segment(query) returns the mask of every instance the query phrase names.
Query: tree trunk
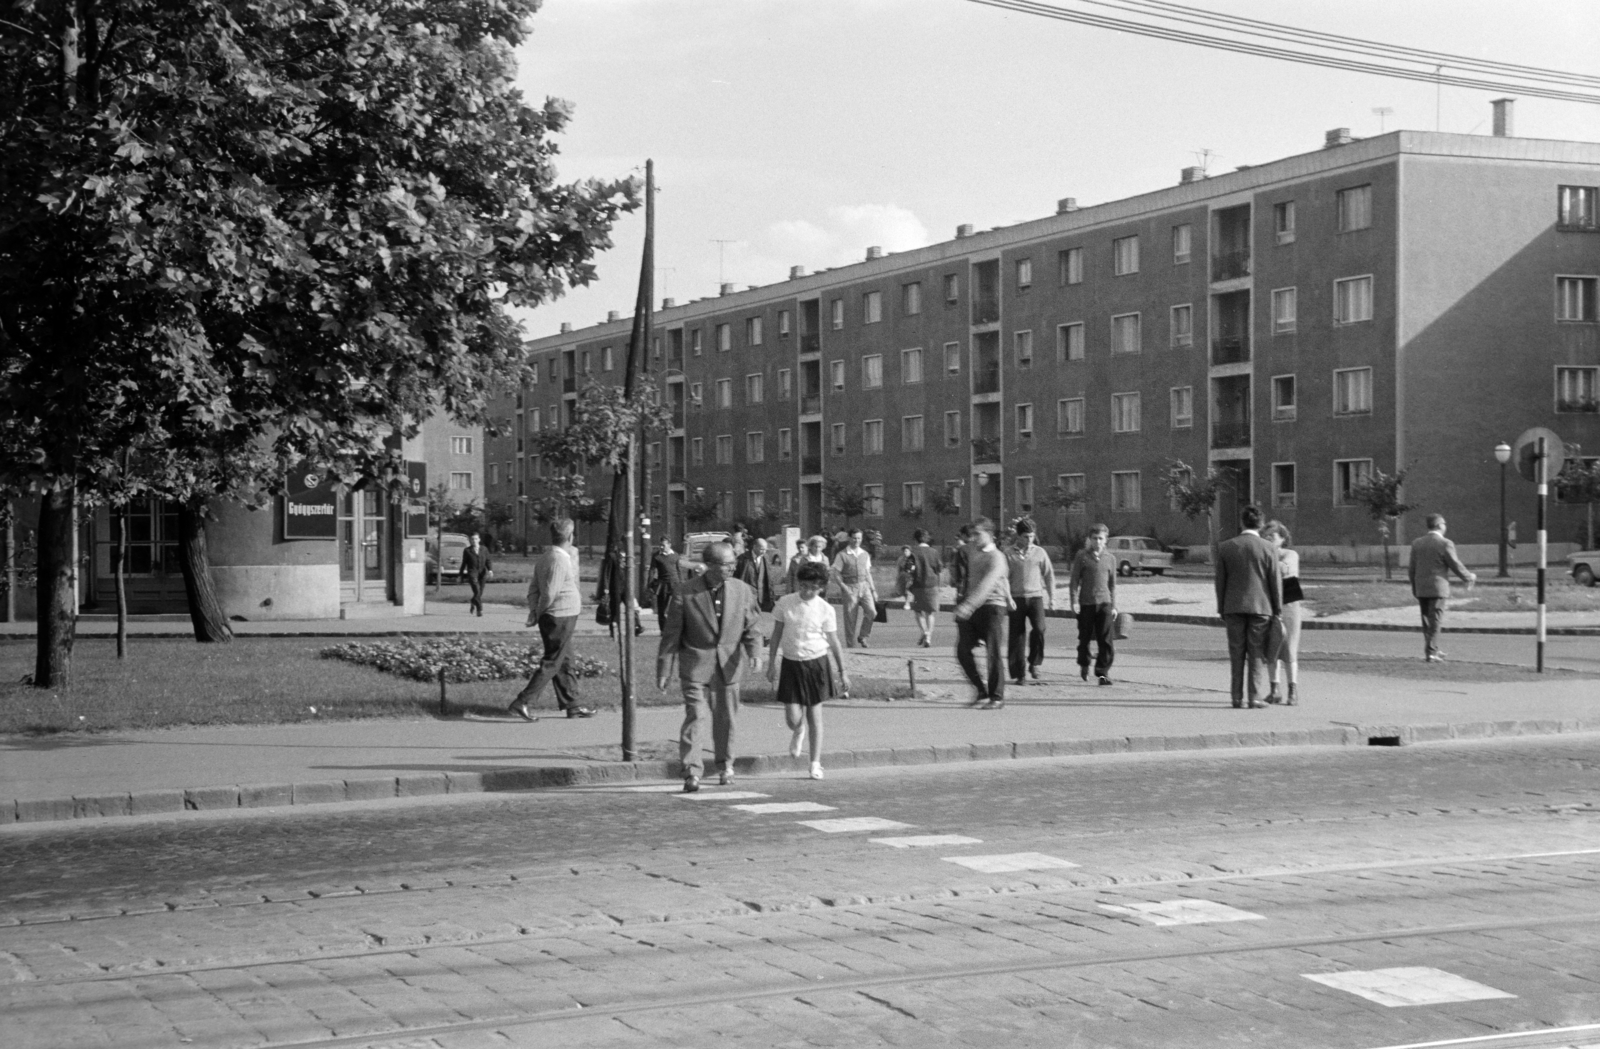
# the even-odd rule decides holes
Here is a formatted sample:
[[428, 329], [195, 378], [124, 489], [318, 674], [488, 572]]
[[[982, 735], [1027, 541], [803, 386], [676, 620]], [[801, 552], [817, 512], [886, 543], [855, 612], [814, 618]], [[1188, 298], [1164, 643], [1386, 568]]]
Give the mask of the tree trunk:
[[201, 500], [179, 504], [179, 554], [195, 638], [199, 642], [227, 643], [232, 640], [233, 634], [216, 594], [211, 577], [207, 548], [205, 518], [207, 507]]
[[37, 544], [37, 641], [36, 666], [33, 683], [36, 687], [65, 690], [69, 688], [77, 609], [73, 564], [75, 487], [49, 491], [41, 497]]
[[128, 614], [126, 583], [127, 527], [127, 509], [125, 504], [113, 509], [111, 516], [112, 540], [110, 548], [111, 563], [115, 585], [117, 622], [116, 635], [116, 655], [119, 660], [126, 659]]
[[0, 590], [0, 622], [16, 622], [15, 589], [16, 578], [15, 571], [16, 550], [15, 543], [14, 507], [9, 499], [0, 505]]

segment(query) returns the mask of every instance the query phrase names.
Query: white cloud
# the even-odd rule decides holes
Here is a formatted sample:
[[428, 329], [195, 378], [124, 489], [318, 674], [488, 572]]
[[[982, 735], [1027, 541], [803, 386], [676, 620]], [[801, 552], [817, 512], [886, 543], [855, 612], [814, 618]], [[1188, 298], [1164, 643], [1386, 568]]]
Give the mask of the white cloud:
[[929, 242], [928, 229], [910, 209], [892, 204], [839, 205], [829, 208], [822, 223], [804, 219], [788, 219], [770, 224], [763, 239], [762, 253], [816, 269], [863, 261], [868, 246], [880, 246], [887, 252], [896, 252], [924, 246]]

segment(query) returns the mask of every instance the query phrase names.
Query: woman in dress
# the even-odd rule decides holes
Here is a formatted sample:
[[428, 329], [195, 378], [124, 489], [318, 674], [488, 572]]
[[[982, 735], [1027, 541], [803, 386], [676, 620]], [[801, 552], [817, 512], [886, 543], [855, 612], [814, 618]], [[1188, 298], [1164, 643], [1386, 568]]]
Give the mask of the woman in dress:
[[[1292, 535], [1281, 521], [1273, 520], [1263, 530], [1263, 536], [1277, 547], [1282, 584], [1282, 620], [1284, 631], [1283, 643], [1270, 668], [1271, 688], [1267, 702], [1298, 706], [1298, 647], [1300, 638], [1303, 592], [1299, 577], [1299, 555], [1292, 547]], [[1287, 694], [1281, 694], [1279, 688], [1279, 662], [1285, 666], [1287, 678]]]
[[[849, 681], [839, 640], [836, 609], [822, 597], [830, 576], [826, 565], [806, 562], [796, 572], [796, 591], [781, 598], [773, 609], [774, 632], [770, 642], [767, 678], [777, 682], [777, 699], [784, 705], [786, 721], [792, 732], [790, 755], [799, 757], [809, 734], [810, 778], [820, 780], [824, 774], [821, 762], [823, 741], [822, 702], [839, 694], [848, 695]], [[837, 667], [839, 691], [835, 690], [832, 670]]]
[[931, 636], [938, 607], [939, 591], [942, 567], [942, 555], [928, 545], [932, 536], [925, 528], [914, 531], [914, 540], [917, 545], [909, 551], [907, 588], [908, 606], [913, 612], [921, 635], [918, 642], [918, 647], [931, 648]]

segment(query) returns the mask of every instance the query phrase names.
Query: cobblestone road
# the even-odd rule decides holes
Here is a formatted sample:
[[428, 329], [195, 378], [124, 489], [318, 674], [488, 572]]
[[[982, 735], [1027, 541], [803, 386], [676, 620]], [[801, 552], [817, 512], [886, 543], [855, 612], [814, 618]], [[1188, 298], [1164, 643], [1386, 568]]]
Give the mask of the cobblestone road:
[[[1600, 740], [1587, 737], [1408, 748], [1147, 756], [833, 772], [827, 781], [758, 778], [694, 797], [638, 789], [443, 798], [397, 809], [338, 806], [298, 812], [13, 829], [0, 833], [0, 1006], [8, 1046], [504, 1046], [813, 1045], [1314, 1046], [1353, 1049], [1510, 1034], [1505, 1046], [1600, 1044], [1600, 988]], [[775, 802], [830, 807], [820, 811], [760, 811]], [[1520, 1033], [1572, 1027], [1544, 1041]], [[901, 825], [829, 824], [863, 817]]]

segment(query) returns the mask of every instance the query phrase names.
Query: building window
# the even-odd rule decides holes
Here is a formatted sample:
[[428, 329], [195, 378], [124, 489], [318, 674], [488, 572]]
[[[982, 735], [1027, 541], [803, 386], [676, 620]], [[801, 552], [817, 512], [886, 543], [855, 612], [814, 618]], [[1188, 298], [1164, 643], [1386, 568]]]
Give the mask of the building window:
[[696, 437], [691, 439], [691, 464], [695, 466], [702, 466], [704, 461], [703, 448], [703, 438]]
[[911, 282], [902, 286], [902, 311], [904, 315], [909, 316], [919, 315], [922, 309], [921, 282]]
[[1170, 389], [1171, 424], [1172, 428], [1190, 428], [1193, 424], [1193, 387], [1184, 386]]
[[1112, 398], [1112, 428], [1114, 433], [1138, 432], [1141, 428], [1141, 417], [1140, 395], [1137, 391], [1126, 393], [1113, 393]]
[[697, 409], [703, 407], [703, 383], [696, 382], [690, 385], [690, 405]]
[[959, 276], [955, 274], [948, 274], [943, 277], [943, 288], [945, 301], [948, 306], [953, 306], [959, 303]]
[[924, 484], [920, 482], [907, 482], [902, 484], [902, 507], [904, 511], [914, 514], [919, 513], [924, 509]]
[[453, 490], [473, 490], [473, 475], [471, 471], [452, 471], [449, 476], [449, 487]]
[[693, 329], [690, 334], [690, 338], [691, 352], [692, 356], [698, 357], [703, 354], [703, 333], [701, 329]]
[[791, 489], [785, 488], [780, 488], [778, 494], [778, 504], [780, 513], [785, 516], [789, 516], [793, 514], [793, 493]]
[[764, 516], [765, 505], [764, 490], [760, 489], [746, 490], [746, 514], [752, 518], [758, 518]]
[[777, 371], [778, 385], [777, 396], [780, 401], [788, 401], [793, 397], [792, 384], [792, 373], [790, 369], [784, 368]]
[[[528, 377], [530, 386], [537, 386], [540, 382], [540, 369], [536, 362], [531, 369]], [[519, 392], [518, 399], [518, 407], [522, 407], [522, 396]]]
[[944, 354], [945, 370], [947, 374], [959, 374], [961, 370], [961, 348], [958, 342], [944, 343]]
[[881, 354], [863, 356], [862, 361], [862, 388], [867, 389], [881, 388], [883, 384], [883, 358]]
[[1032, 513], [1035, 507], [1034, 490], [1034, 479], [1030, 476], [1016, 477], [1016, 506], [1020, 513]]
[[1083, 280], [1083, 247], [1074, 247], [1058, 252], [1058, 281], [1063, 286], [1080, 284]]
[[1597, 212], [1597, 199], [1600, 195], [1600, 188], [1589, 186], [1559, 186], [1558, 191], [1558, 227], [1569, 230], [1592, 230], [1600, 228], [1600, 216]]
[[962, 507], [962, 498], [963, 482], [959, 480], [945, 480], [945, 488], [947, 497], [950, 501], [951, 506], [958, 510]]
[[1086, 474], [1062, 474], [1057, 476], [1056, 485], [1062, 508], [1068, 514], [1084, 514], [1087, 508], [1086, 491]]
[[613, 347], [609, 346], [603, 346], [600, 352], [601, 372], [610, 372], [614, 370], [614, 358]]
[[1172, 228], [1173, 261], [1175, 265], [1190, 263], [1192, 246], [1192, 224], [1180, 224]]
[[[489, 471], [488, 484], [491, 486], [498, 486], [501, 480], [499, 463], [489, 463]], [[507, 475], [509, 480], [510, 473], [508, 468]]]
[[1193, 342], [1193, 320], [1192, 305], [1187, 304], [1170, 307], [1171, 347], [1176, 348], [1190, 347]]
[[1076, 361], [1083, 360], [1085, 355], [1085, 332], [1083, 322], [1057, 325], [1057, 362]]
[[1600, 367], [1557, 367], [1556, 372], [1556, 411], [1564, 413], [1600, 413], [1600, 394], [1596, 387], [1600, 385]]
[[1017, 431], [1019, 439], [1032, 439], [1034, 428], [1034, 419], [1033, 406], [1030, 402], [1016, 405], [1016, 415]]
[[527, 417], [528, 423], [528, 429], [532, 432], [538, 432], [541, 428], [541, 410], [538, 408], [533, 408], [529, 410]]
[[832, 452], [835, 457], [844, 456], [846, 449], [846, 423], [833, 423], [831, 427], [831, 444]]
[[910, 384], [921, 383], [923, 379], [922, 352], [921, 348], [902, 350], [901, 355], [903, 384]]
[[472, 454], [473, 448], [473, 438], [470, 436], [451, 436], [450, 442], [452, 455], [467, 455]]
[[745, 376], [747, 404], [756, 405], [764, 402], [764, 376], [758, 372]]
[[765, 449], [764, 432], [746, 432], [746, 463], [763, 463], [765, 459]]
[[1133, 274], [1139, 272], [1139, 241], [1137, 235], [1114, 239], [1113, 244], [1113, 252], [1114, 274], [1118, 276]]
[[760, 346], [763, 341], [763, 318], [759, 317], [746, 318], [746, 341], [748, 346]]
[[884, 496], [882, 484], [863, 484], [862, 493], [864, 503], [863, 516], [873, 518], [882, 518], [884, 514]]
[[715, 450], [715, 464], [720, 465], [731, 465], [733, 460], [733, 435], [720, 435], [716, 437]]
[[1562, 276], [1556, 278], [1556, 320], [1566, 322], [1593, 322], [1597, 319], [1596, 306], [1597, 278], [1589, 277]]
[[1138, 512], [1141, 508], [1141, 487], [1139, 471], [1120, 471], [1112, 473], [1112, 491], [1111, 510], [1121, 512]]
[[1031, 259], [1027, 258], [1015, 261], [1016, 282], [1018, 290], [1026, 290], [1031, 287], [1033, 280]]
[[1296, 469], [1294, 463], [1273, 463], [1272, 468], [1272, 497], [1274, 507], [1296, 507]]
[[920, 415], [902, 417], [902, 451], [919, 452], [924, 449], [924, 417]]
[[583, 350], [580, 359], [581, 365], [580, 370], [582, 375], [588, 375], [592, 374], [593, 368], [592, 352], [588, 350]]
[[661, 458], [662, 446], [660, 442], [650, 442], [647, 447], [648, 464], [651, 469], [658, 469], [661, 465]]
[[1275, 204], [1273, 211], [1276, 243], [1280, 245], [1294, 242], [1296, 238], [1296, 210], [1294, 201], [1286, 201]]
[[831, 301], [830, 308], [830, 315], [831, 326], [833, 330], [841, 330], [844, 325], [844, 302], [842, 298], [836, 298]]
[[1372, 410], [1372, 368], [1339, 369], [1334, 372], [1334, 415], [1370, 414]]
[[881, 455], [883, 451], [883, 420], [867, 420], [863, 422], [863, 455]]
[[726, 409], [731, 408], [733, 404], [731, 379], [720, 379], [715, 382], [716, 400], [715, 408]]
[[1271, 298], [1273, 334], [1291, 333], [1296, 331], [1297, 323], [1297, 288], [1292, 287], [1272, 290]]
[[731, 350], [731, 325], [726, 323], [716, 325], [716, 343], [718, 352], [726, 352]]
[[788, 428], [780, 428], [777, 432], [777, 456], [780, 461], [791, 461], [793, 452], [792, 430]]
[[789, 310], [785, 309], [779, 311], [777, 316], [778, 324], [777, 328], [780, 338], [787, 337], [791, 332], [791, 314]]
[[1339, 191], [1337, 195], [1338, 215], [1338, 232], [1348, 232], [1369, 228], [1371, 224], [1371, 185], [1364, 185]]
[[733, 492], [725, 491], [719, 493], [717, 501], [718, 518], [723, 521], [730, 521], [733, 517]]
[[1272, 411], [1274, 421], [1293, 421], [1297, 414], [1297, 397], [1296, 378], [1293, 374], [1273, 376], [1271, 380]]
[[1014, 332], [1014, 343], [1016, 366], [1020, 369], [1026, 369], [1031, 368], [1033, 361], [1033, 334], [1031, 330]]
[[1334, 481], [1335, 485], [1334, 498], [1335, 505], [1342, 506], [1356, 505], [1355, 492], [1370, 480], [1372, 471], [1372, 459], [1356, 459], [1352, 460], [1335, 460]]
[[830, 361], [830, 374], [832, 389], [836, 392], [842, 392], [845, 388], [845, 361], [841, 360]]
[[1082, 436], [1085, 431], [1085, 415], [1086, 399], [1080, 398], [1060, 399], [1057, 403], [1057, 436]]
[[874, 324], [882, 321], [882, 295], [880, 291], [872, 291], [863, 294], [863, 319], [865, 324]]
[[944, 415], [944, 426], [945, 446], [954, 447], [960, 445], [961, 435], [961, 411], [946, 411]]
[[1335, 326], [1372, 320], [1373, 278], [1369, 276], [1335, 280], [1334, 289], [1335, 310], [1334, 319]]
[[1116, 354], [1139, 354], [1142, 348], [1140, 317], [1138, 313], [1113, 316], [1111, 324], [1111, 353]]

